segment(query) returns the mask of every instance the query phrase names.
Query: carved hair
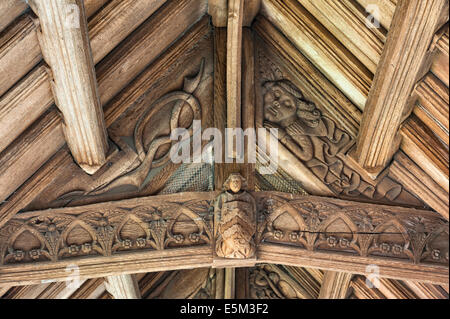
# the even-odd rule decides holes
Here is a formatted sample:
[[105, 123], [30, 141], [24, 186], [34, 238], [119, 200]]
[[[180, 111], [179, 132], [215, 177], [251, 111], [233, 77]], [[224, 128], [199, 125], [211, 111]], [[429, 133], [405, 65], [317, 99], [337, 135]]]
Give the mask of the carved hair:
[[227, 191], [230, 190], [230, 184], [233, 177], [238, 177], [241, 181], [241, 190], [247, 190], [248, 186], [246, 179], [243, 177], [238, 173], [233, 173], [229, 175], [229, 176], [226, 180], [223, 185], [223, 189]]
[[280, 86], [283, 90], [292, 95], [295, 99], [297, 110], [297, 116], [302, 119], [308, 122], [317, 122], [321, 115], [320, 112], [313, 103], [306, 101], [301, 91], [293, 84], [288, 80], [285, 79], [277, 81], [268, 81], [264, 83], [264, 88], [269, 89], [275, 85]]

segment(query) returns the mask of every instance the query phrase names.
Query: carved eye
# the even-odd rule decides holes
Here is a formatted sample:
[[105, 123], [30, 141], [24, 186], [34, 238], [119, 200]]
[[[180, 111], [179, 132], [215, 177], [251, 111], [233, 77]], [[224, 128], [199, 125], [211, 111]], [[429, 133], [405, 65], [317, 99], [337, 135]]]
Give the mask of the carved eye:
[[281, 92], [278, 90], [276, 90], [273, 92], [275, 97], [278, 98], [281, 96]]
[[291, 101], [288, 100], [284, 102], [284, 104], [285, 106], [290, 108], [293, 107], [293, 103], [292, 105]]

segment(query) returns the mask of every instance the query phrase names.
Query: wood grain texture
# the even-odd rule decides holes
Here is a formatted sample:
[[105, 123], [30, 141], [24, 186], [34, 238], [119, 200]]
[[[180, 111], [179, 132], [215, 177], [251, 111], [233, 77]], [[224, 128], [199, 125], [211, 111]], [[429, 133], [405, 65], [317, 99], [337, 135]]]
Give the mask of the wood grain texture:
[[[384, 28], [388, 30], [390, 28], [394, 14], [397, 3], [397, 0], [356, 0], [365, 10], [372, 9], [368, 11], [373, 11], [376, 7], [377, 11], [376, 14], [379, 21]], [[370, 12], [366, 12], [366, 16], [369, 17]]]
[[0, 97], [20, 79], [30, 71], [42, 58], [41, 50], [38, 41], [36, 28], [30, 15], [26, 14], [20, 17], [16, 22], [1, 33], [0, 42], [0, 74], [2, 74], [0, 81]]
[[325, 271], [324, 278], [320, 290], [319, 299], [346, 299], [350, 285], [350, 283], [352, 278], [352, 274], [348, 273], [339, 272], [331, 271]]
[[[200, 19], [206, 11], [206, 1], [180, 0], [176, 0], [166, 4], [154, 15], [137, 28], [122, 44], [111, 52], [107, 60], [102, 61], [97, 67], [97, 71], [101, 103], [104, 105], [117, 93], [122, 89], [164, 50], [168, 48], [176, 39], [192, 25]], [[161, 40], [155, 44], [154, 40], [156, 36]], [[177, 21], [175, 25], [171, 23]]]
[[302, 0], [301, 4], [324, 26], [360, 61], [374, 74], [381, 55], [385, 39], [385, 30], [382, 28], [367, 28], [366, 14], [360, 10], [359, 5], [353, 0], [343, 0], [339, 1], [327, 0]]
[[405, 154], [421, 167], [434, 181], [448, 193], [449, 191], [449, 155], [448, 151], [440, 141], [436, 138], [431, 130], [427, 127], [415, 116], [411, 116], [402, 126], [400, 132], [402, 137], [401, 148]]
[[141, 295], [138, 283], [135, 276], [129, 274], [127, 275], [122, 275], [110, 276], [106, 277], [105, 285], [108, 292], [116, 299], [141, 299]]
[[[208, 3], [208, 13], [212, 18], [212, 23], [215, 27], [222, 28], [226, 28], [228, 23], [228, 16], [229, 0], [209, 0]], [[258, 13], [260, 9], [261, 0], [244, 0], [243, 3], [244, 8], [243, 13], [242, 26], [250, 27], [255, 17]]]
[[0, 159], [0, 166], [2, 169], [0, 173], [0, 200], [3, 201], [26, 180], [60, 148], [64, 145], [65, 141], [60, 119], [56, 110], [52, 109], [46, 113], [26, 131], [12, 144], [7, 147], [1, 154]]
[[294, 0], [284, 1], [279, 0], [273, 1], [263, 1], [261, 7], [261, 13], [286, 35], [289, 40], [338, 88], [359, 108], [363, 110], [370, 87], [372, 83], [372, 75], [370, 71], [323, 26], [298, 2]]
[[418, 96], [418, 105], [414, 108], [413, 113], [423, 122], [448, 146], [449, 144], [449, 88], [436, 77], [432, 73], [428, 73], [418, 84], [415, 91]]
[[14, 86], [0, 98], [0, 152], [3, 150], [28, 127], [42, 115], [53, 103], [53, 99], [47, 69], [42, 63], [34, 68], [31, 72]]
[[[227, 128], [241, 128], [241, 85], [242, 81], [241, 77], [242, 71], [241, 61], [242, 53], [242, 25], [244, 5], [244, 0], [229, 0], [227, 32], [227, 52], [226, 75], [227, 108]], [[225, 146], [234, 149], [232, 144]], [[234, 153], [233, 159], [236, 155]]]
[[438, 1], [399, 1], [388, 37], [364, 111], [357, 143], [356, 153], [353, 154], [357, 162], [371, 174], [375, 177], [385, 168], [400, 145], [400, 137], [397, 132], [404, 117], [411, 111], [410, 95], [418, 79], [422, 74], [422, 67], [435, 32], [439, 26], [442, 11], [445, 7], [446, 0]]
[[[78, 0], [74, 2], [70, 0], [58, 1], [49, 0], [45, 2], [35, 1], [31, 2], [33, 9], [39, 17], [39, 39], [44, 58], [51, 68], [51, 84], [56, 104], [63, 115], [63, 127], [67, 143], [75, 160], [86, 173], [92, 174], [100, 168], [106, 161], [107, 143], [107, 134], [104, 121], [103, 111], [100, 103], [97, 83], [89, 40], [86, 16], [83, 2]], [[68, 8], [78, 12], [76, 17]], [[70, 26], [69, 21], [74, 24]]]
[[[97, 63], [102, 59], [143, 22], [155, 12], [160, 7], [167, 1], [163, 0], [150, 0], [144, 1], [128, 0], [122, 1], [112, 0], [103, 8], [101, 13], [94, 16], [89, 22], [89, 34], [93, 57], [94, 62]], [[117, 24], [122, 27], [117, 28]]]
[[389, 169], [389, 175], [402, 184], [408, 190], [419, 198], [425, 203], [448, 220], [449, 216], [449, 201], [448, 192], [431, 178], [430, 175], [420, 168], [419, 164], [414, 163], [411, 159], [402, 152], [398, 152], [394, 157], [393, 161]]
[[0, 2], [0, 32], [3, 30], [28, 7], [24, 1], [18, 0], [4, 0]]

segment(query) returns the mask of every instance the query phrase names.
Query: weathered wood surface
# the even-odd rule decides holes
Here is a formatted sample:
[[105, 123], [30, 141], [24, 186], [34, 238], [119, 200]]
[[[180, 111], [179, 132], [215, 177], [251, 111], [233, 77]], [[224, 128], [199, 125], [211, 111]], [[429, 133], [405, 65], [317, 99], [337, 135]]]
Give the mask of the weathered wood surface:
[[138, 283], [135, 275], [117, 275], [115, 276], [110, 276], [106, 277], [106, 281], [105, 283], [107, 291], [116, 299], [141, 299], [141, 295]]
[[331, 271], [325, 271], [324, 277], [320, 291], [318, 299], [346, 299], [347, 297], [350, 284], [352, 277], [352, 273], [347, 273]]
[[[227, 111], [227, 128], [238, 128], [242, 127], [241, 118], [241, 87], [242, 81], [241, 77], [242, 71], [241, 61], [242, 53], [242, 27], [244, 4], [244, 0], [229, 0], [227, 32], [227, 50], [226, 73]], [[231, 145], [227, 145], [230, 149], [234, 149], [232, 145], [232, 140]], [[233, 158], [237, 155], [233, 154]]]
[[[234, 1], [224, 0], [208, 0], [208, 13], [212, 18], [212, 23], [214, 27], [221, 28], [226, 28], [228, 24], [229, 8], [230, 4]], [[261, 0], [243, 0], [243, 10], [242, 25], [246, 27], [250, 27], [255, 17], [258, 13], [260, 9]]]
[[434, 1], [401, 1], [398, 4], [378, 68], [365, 106], [357, 143], [356, 151], [353, 155], [356, 161], [374, 178], [386, 167], [399, 147], [401, 138], [398, 133], [399, 128], [403, 120], [411, 111], [411, 93], [419, 78], [424, 75], [424, 63], [429, 51], [430, 44], [436, 31], [440, 26], [442, 18], [442, 13], [448, 3], [446, 0]]
[[298, 2], [293, 0], [285, 1], [278, 0], [274, 1], [263, 0], [261, 6], [261, 14], [263, 15], [285, 34], [288, 39], [339, 89], [360, 109], [364, 109], [367, 96], [372, 83], [372, 75], [370, 71], [320, 23]]
[[51, 86], [56, 104], [62, 114], [63, 120], [63, 125], [66, 141], [76, 162], [89, 174], [96, 172], [105, 162], [108, 149], [107, 138], [103, 112], [100, 102], [94, 66], [89, 40], [86, 15], [84, 6], [81, 0], [75, 2], [68, 0], [50, 0], [48, 1], [35, 1], [29, 2], [39, 18], [38, 36], [43, 55], [45, 60], [51, 68]]
[[448, 192], [431, 178], [430, 175], [423, 170], [406, 155], [402, 152], [398, 152], [395, 156], [389, 170], [389, 175], [401, 183], [409, 191], [414, 194], [432, 208], [448, 220], [449, 216], [449, 201]]
[[355, 0], [343, 0], [339, 1], [327, 0], [304, 0], [300, 3], [324, 26], [354, 55], [374, 74], [378, 64], [386, 37], [386, 31], [381, 27], [369, 29], [367, 15], [361, 10]]
[[[139, 34], [132, 41], [130, 38], [128, 44], [120, 47], [120, 52], [107, 57], [97, 67], [97, 78], [99, 82], [99, 92], [101, 101], [110, 99], [120, 91], [127, 83], [117, 80], [115, 72], [118, 71], [117, 67], [132, 64], [133, 68], [126, 67], [121, 71], [121, 77], [126, 81], [130, 81], [167, 48], [165, 47], [175, 38], [169, 38], [178, 36], [175, 29], [169, 27], [176, 14], [184, 15], [187, 20], [182, 20], [186, 23], [177, 24], [180, 28], [179, 32], [185, 31], [196, 21], [202, 16], [202, 10], [198, 11], [193, 15], [186, 13], [190, 10], [195, 10], [195, 6], [191, 6], [183, 2], [185, 6], [179, 6], [177, 10], [171, 10], [170, 6], [165, 7], [166, 11], [163, 12], [165, 22], [161, 24], [162, 38], [170, 42], [157, 43], [158, 45], [153, 44], [149, 47], [141, 45], [136, 48], [134, 40], [140, 41]], [[15, 172], [3, 171], [0, 177], [0, 200], [4, 200], [21, 184], [36, 171], [36, 169], [46, 162], [49, 158], [46, 153], [41, 154], [35, 151], [36, 156], [31, 158], [20, 152], [20, 145], [25, 142], [19, 138], [10, 147], [17, 156], [14, 161], [22, 165], [23, 169], [14, 184], [3, 182], [3, 178], [8, 174], [16, 174]], [[43, 135], [38, 132], [35, 139], [46, 145], [52, 155], [60, 148], [61, 144], [51, 142]], [[145, 25], [141, 25], [135, 32], [144, 32], [153, 25], [155, 21], [159, 21], [157, 17], [152, 17]], [[107, 83], [116, 80], [116, 87], [108, 87]], [[196, 2], [200, 7], [204, 7], [204, 2]], [[115, 64], [119, 58], [124, 64]], [[49, 135], [55, 138], [56, 134], [53, 133]], [[171, 6], [178, 5], [174, 1]], [[148, 50], [152, 50], [152, 54], [147, 53]], [[102, 15], [102, 9], [97, 13]], [[122, 28], [120, 24], [115, 28]], [[134, 63], [137, 59], [141, 63]], [[108, 121], [105, 125], [109, 126]], [[62, 129], [58, 126], [57, 130]], [[170, 12], [167, 16], [166, 12]]]
[[370, 17], [370, 22], [375, 23], [374, 18], [378, 19], [380, 23], [385, 29], [389, 30], [391, 25], [397, 3], [397, 0], [355, 0], [366, 10], [366, 15], [368, 18], [370, 14], [373, 13], [374, 17]]
[[[181, 193], [75, 207], [18, 214], [0, 229], [2, 266], [0, 266], [0, 284], [27, 284], [44, 279], [64, 280], [66, 267], [71, 264], [77, 265], [81, 276], [85, 278], [152, 271], [180, 269], [192, 267], [206, 267], [214, 264], [212, 240], [213, 223], [211, 205], [217, 193]], [[256, 239], [257, 247], [257, 263], [276, 263], [297, 266], [315, 267], [336, 271], [365, 274], [368, 265], [377, 264], [382, 277], [394, 278], [442, 284], [448, 280], [448, 223], [431, 212], [398, 207], [367, 204], [310, 196], [295, 196], [288, 194], [269, 192], [252, 193], [258, 205], [259, 223]], [[246, 259], [235, 259], [230, 266], [238, 267], [248, 263]]]

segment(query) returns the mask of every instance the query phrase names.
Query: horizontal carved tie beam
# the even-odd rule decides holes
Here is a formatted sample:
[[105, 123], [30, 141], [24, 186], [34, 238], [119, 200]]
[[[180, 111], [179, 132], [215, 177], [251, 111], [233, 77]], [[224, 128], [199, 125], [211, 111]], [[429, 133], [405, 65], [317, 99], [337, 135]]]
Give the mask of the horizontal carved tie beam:
[[[448, 222], [431, 212], [407, 208], [367, 204], [321, 197], [303, 196], [274, 192], [250, 192], [240, 197], [255, 203], [257, 225], [252, 240], [257, 249], [254, 257], [251, 248], [245, 258], [239, 258], [239, 251], [227, 246], [234, 241], [222, 236], [230, 229], [239, 235], [239, 226], [251, 234], [248, 228], [251, 223], [240, 220], [235, 228], [230, 224], [236, 219], [223, 215], [219, 221], [226, 226], [220, 234], [228, 243], [221, 252], [231, 251], [231, 255], [224, 258], [217, 255], [214, 221], [218, 211], [213, 209], [219, 198], [222, 203], [227, 203], [237, 195], [221, 196], [216, 192], [202, 193], [184, 193], [140, 198], [75, 207], [45, 210], [18, 214], [0, 229], [0, 284], [11, 284], [18, 285], [39, 283], [43, 280], [70, 280], [71, 270], [76, 266], [82, 279], [133, 273], [215, 266], [222, 264], [232, 267], [240, 267], [258, 263], [273, 263], [320, 268], [337, 271], [366, 274], [376, 266], [381, 277], [385, 277], [445, 284], [448, 280]], [[231, 210], [237, 216], [245, 218], [245, 214]]]

